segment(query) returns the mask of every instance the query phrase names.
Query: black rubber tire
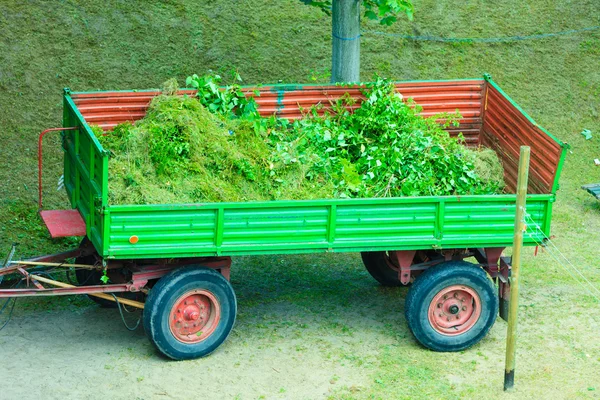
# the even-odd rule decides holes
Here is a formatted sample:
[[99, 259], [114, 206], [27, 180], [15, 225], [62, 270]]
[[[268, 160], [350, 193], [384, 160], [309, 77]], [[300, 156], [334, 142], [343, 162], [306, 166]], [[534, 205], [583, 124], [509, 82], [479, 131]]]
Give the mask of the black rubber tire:
[[[462, 261], [450, 261], [430, 268], [421, 274], [415, 281], [410, 289], [405, 302], [405, 313], [409, 328], [419, 343], [432, 350], [442, 352], [452, 352], [464, 350], [478, 343], [488, 332], [493, 325], [498, 314], [498, 299], [496, 295], [495, 287], [485, 271], [476, 265]], [[453, 336], [445, 335], [435, 330], [429, 321], [428, 314], [430, 303], [441, 290], [452, 285], [465, 285], [474, 290], [479, 296], [481, 304], [481, 314], [471, 329], [459, 335]]]
[[[192, 359], [206, 356], [218, 348], [226, 339], [234, 326], [237, 310], [237, 300], [230, 282], [219, 273], [212, 269], [196, 266], [190, 266], [174, 270], [160, 279], [150, 292], [146, 300], [143, 318], [144, 326], [148, 338], [161, 353], [170, 358], [176, 360]], [[221, 310], [221, 318], [214, 332], [201, 342], [191, 344], [180, 341], [171, 332], [169, 324], [170, 312], [177, 299], [185, 293], [195, 289], [207, 290], [212, 293], [219, 303]]]
[[[79, 286], [94, 285], [102, 285], [103, 283], [100, 279], [103, 274], [98, 270], [76, 269], [75, 272], [76, 279]], [[89, 295], [87, 295], [88, 298], [99, 305], [104, 308], [117, 308], [117, 303], [104, 299]], [[90, 255], [76, 258], [75, 263], [80, 264], [91, 265], [95, 263], [96, 259], [94, 255]]]
[[385, 251], [378, 252], [361, 252], [361, 257], [364, 265], [369, 274], [383, 286], [392, 287], [403, 286], [398, 277], [398, 271], [393, 269], [387, 264], [386, 259], [388, 257]]

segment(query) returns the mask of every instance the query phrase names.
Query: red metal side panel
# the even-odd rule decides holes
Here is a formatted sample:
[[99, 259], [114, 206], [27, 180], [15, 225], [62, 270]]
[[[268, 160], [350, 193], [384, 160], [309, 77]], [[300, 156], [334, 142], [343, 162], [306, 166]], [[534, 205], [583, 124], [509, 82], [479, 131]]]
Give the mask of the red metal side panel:
[[488, 88], [483, 122], [482, 145], [494, 149], [502, 160], [505, 172], [505, 180], [509, 191], [514, 193], [516, 189], [519, 149], [521, 145], [531, 146], [531, 163], [528, 193], [544, 194], [551, 193], [562, 150], [561, 146], [518, 110], [514, 104], [490, 84]]
[[[430, 116], [445, 112], [453, 113], [458, 109], [463, 117], [459, 128], [450, 128], [449, 132], [454, 135], [462, 132], [467, 143], [478, 146], [482, 122], [481, 110], [484, 80], [472, 80], [470, 81], [418, 82], [397, 83], [397, 87], [405, 98], [411, 98], [423, 108], [422, 115]], [[283, 118], [296, 119], [302, 117], [302, 110], [321, 103], [326, 109], [329, 104], [347, 93], [356, 98], [361, 99], [360, 87], [356, 86], [347, 87], [314, 85], [279, 85], [258, 88], [260, 95], [256, 97], [261, 115], [268, 116], [275, 114]], [[79, 110], [88, 123], [98, 125], [107, 131], [118, 124], [127, 121], [135, 121], [144, 117], [150, 100], [161, 92], [158, 91], [74, 93], [72, 97]], [[192, 95], [196, 92], [191, 90], [181, 90], [180, 94]], [[250, 96], [255, 88], [244, 88]]]
[[[103, 92], [81, 93], [73, 93], [71, 97], [77, 106], [87, 123], [99, 126], [108, 131], [121, 123], [128, 121], [133, 122], [143, 118], [145, 116], [148, 105], [153, 98], [161, 93], [157, 90], [152, 91], [126, 92]], [[194, 95], [196, 90], [181, 90], [178, 94], [182, 94]]]
[[[405, 98], [411, 98], [423, 108], [422, 116], [430, 116], [445, 112], [453, 113], [458, 109], [463, 117], [459, 128], [448, 129], [452, 135], [462, 132], [467, 143], [474, 145], [479, 144], [479, 136], [482, 126], [481, 109], [484, 80], [473, 80], [471, 81], [420, 82], [410, 82], [400, 83], [396, 85]], [[264, 87], [260, 89], [260, 96], [256, 98], [261, 114], [266, 115], [275, 114], [283, 118], [296, 119], [302, 117], [302, 110], [321, 103], [326, 109], [331, 102], [335, 101], [347, 93], [351, 96], [358, 99], [357, 108], [362, 98], [360, 87], [356, 86], [347, 87], [333, 86], [304, 86], [282, 85], [283, 86]]]

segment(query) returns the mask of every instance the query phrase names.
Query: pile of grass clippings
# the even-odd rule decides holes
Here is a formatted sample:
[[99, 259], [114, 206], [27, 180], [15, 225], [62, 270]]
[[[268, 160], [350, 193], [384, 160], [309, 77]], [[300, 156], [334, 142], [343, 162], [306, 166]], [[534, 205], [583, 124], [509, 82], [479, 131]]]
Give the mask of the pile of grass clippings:
[[456, 123], [458, 116], [439, 116], [427, 119], [420, 117], [418, 106], [404, 101], [391, 82], [379, 78], [364, 91], [366, 100], [352, 113], [346, 108], [355, 101], [345, 97], [324, 113], [313, 107], [303, 119], [290, 124], [283, 120], [259, 118], [253, 100], [249, 100], [235, 87], [223, 94], [214, 90], [215, 79], [194, 76], [200, 97], [176, 96], [177, 81], [166, 81], [163, 94], [152, 99], [145, 118], [134, 123], [119, 124], [109, 135], [97, 135], [102, 145], [111, 152], [109, 164], [109, 199], [112, 204], [151, 204], [256, 201], [292, 199], [313, 199], [339, 197], [375, 197], [498, 193], [503, 187], [503, 169], [493, 150], [469, 150], [458, 140], [449, 136], [436, 119], [446, 118], [446, 124]]
[[[292, 128], [278, 133], [285, 149], [289, 142], [300, 144], [294, 149], [294, 157], [298, 159], [303, 152], [321, 155], [311, 170], [312, 176], [326, 175], [336, 188], [336, 197], [380, 197], [461, 195], [474, 194], [492, 194], [500, 192], [504, 187], [502, 166], [493, 150], [480, 151], [467, 149], [461, 136], [454, 138], [444, 129], [451, 125], [457, 126], [461, 114], [440, 114], [430, 118], [424, 118], [419, 115], [421, 108], [410, 99], [406, 101], [396, 89], [393, 82], [376, 77], [376, 81], [368, 85], [363, 92], [364, 100], [358, 108], [352, 112], [348, 110], [356, 101], [345, 96], [326, 110], [313, 109], [302, 119], [294, 122]], [[279, 153], [287, 156], [286, 151]]]
[[483, 184], [494, 189], [496, 193], [500, 193], [505, 186], [504, 175], [504, 169], [500, 160], [496, 152], [489, 148], [479, 147], [475, 149], [466, 148], [465, 153], [466, 156], [471, 158], [476, 176], [483, 182]]
[[270, 149], [265, 138], [256, 132], [251, 124], [242, 120], [225, 121], [212, 114], [194, 98], [160, 95], [153, 100], [148, 109], [147, 116], [133, 125], [129, 123], [118, 125], [109, 135], [99, 136], [102, 146], [111, 151], [109, 165], [110, 203], [115, 204], [148, 204], [272, 200], [284, 197], [292, 199], [331, 197], [334, 191], [330, 183], [320, 180], [312, 181], [294, 178], [305, 174], [311, 165], [281, 166], [279, 174], [286, 179], [275, 180], [267, 173], [275, 168], [269, 161]]

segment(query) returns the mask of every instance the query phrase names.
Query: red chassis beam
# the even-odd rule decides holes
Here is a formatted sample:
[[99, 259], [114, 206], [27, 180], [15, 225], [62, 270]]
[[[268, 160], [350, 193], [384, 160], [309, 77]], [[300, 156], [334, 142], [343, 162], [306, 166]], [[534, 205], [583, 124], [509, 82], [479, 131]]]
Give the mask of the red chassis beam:
[[[206, 258], [194, 258], [146, 260], [120, 260], [110, 261], [103, 267], [98, 259], [97, 266], [98, 270], [106, 269], [109, 277], [114, 274], [120, 274], [122, 270], [126, 270], [131, 278], [123, 279], [122, 283], [69, 287], [61, 287], [45, 288], [35, 279], [35, 272], [29, 273], [26, 269], [40, 268], [40, 265], [29, 265], [16, 262], [0, 269], [0, 276], [11, 274], [20, 274], [27, 283], [28, 288], [18, 289], [0, 289], [0, 298], [65, 295], [104, 293], [133, 292], [144, 291], [149, 281], [158, 279], [175, 269], [189, 265], [201, 265], [205, 267], [218, 270], [225, 278], [229, 280], [231, 261], [230, 257], [208, 257]], [[96, 250], [88, 243], [84, 243], [81, 247], [66, 252], [33, 258], [26, 261], [45, 262], [63, 262], [67, 259], [93, 254]], [[30, 286], [32, 282], [36, 287]]]
[[114, 285], [108, 285], [84, 286], [69, 288], [45, 288], [41, 289], [37, 288], [13, 289], [0, 289], [0, 298], [21, 297], [44, 296], [67, 295], [92, 294], [93, 293], [108, 293], [127, 292], [129, 284], [118, 284]]
[[398, 279], [403, 285], [407, 285], [411, 280], [411, 276], [417, 276], [417, 274], [428, 268], [441, 263], [453, 260], [458, 261], [472, 256], [476, 258], [479, 263], [488, 273], [494, 279], [498, 276], [501, 271], [498, 264], [505, 247], [499, 247], [497, 248], [454, 249], [447, 249], [439, 251], [437, 256], [431, 257], [425, 252], [412, 250], [392, 251], [388, 252], [390, 256], [385, 258], [387, 265], [392, 269], [398, 272]]

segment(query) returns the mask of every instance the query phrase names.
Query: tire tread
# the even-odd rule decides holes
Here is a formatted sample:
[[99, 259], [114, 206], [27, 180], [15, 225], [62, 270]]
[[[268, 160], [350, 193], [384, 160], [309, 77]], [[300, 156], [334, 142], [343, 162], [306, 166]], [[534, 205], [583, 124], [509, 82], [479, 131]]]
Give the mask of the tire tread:
[[[147, 297], [143, 320], [144, 328], [149, 339], [161, 353], [175, 360], [189, 359], [203, 357], [213, 352], [227, 339], [234, 325], [237, 312], [237, 302], [231, 285], [221, 274], [212, 269], [196, 266], [189, 266], [174, 270], [161, 278], [152, 289]], [[199, 282], [208, 282], [218, 287], [225, 299], [230, 302], [231, 310], [229, 310], [228, 318], [218, 324], [224, 324], [224, 331], [221, 337], [217, 337], [216, 342], [205, 348], [197, 344], [189, 345], [190, 350], [183, 351], [175, 348], [174, 344], [180, 347], [180, 342], [171, 336], [170, 332], [164, 332], [161, 326], [161, 317], [165, 311], [169, 299], [183, 283], [188, 281]], [[193, 350], [192, 346], [197, 346]]]
[[[408, 325], [415, 338], [424, 346], [432, 350], [446, 352], [461, 351], [474, 345], [487, 335], [494, 323], [498, 312], [498, 299], [495, 293], [495, 288], [485, 271], [476, 265], [462, 261], [451, 261], [430, 268], [423, 272], [414, 282], [405, 301], [405, 314]], [[474, 336], [461, 342], [455, 339], [464, 336], [446, 336], [438, 334], [437, 342], [429, 337], [428, 333], [422, 322], [422, 304], [426, 302], [428, 296], [437, 284], [445, 281], [453, 285], [452, 280], [471, 281], [472, 286], [478, 286], [483, 292], [475, 288], [479, 293], [482, 304], [482, 313], [480, 318], [487, 318], [482, 329]], [[485, 302], [484, 295], [489, 301]], [[428, 309], [429, 303], [425, 307]]]

